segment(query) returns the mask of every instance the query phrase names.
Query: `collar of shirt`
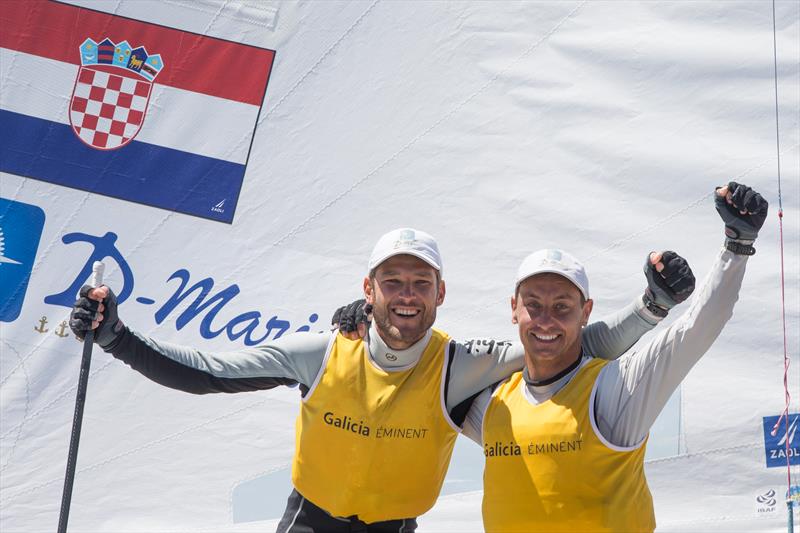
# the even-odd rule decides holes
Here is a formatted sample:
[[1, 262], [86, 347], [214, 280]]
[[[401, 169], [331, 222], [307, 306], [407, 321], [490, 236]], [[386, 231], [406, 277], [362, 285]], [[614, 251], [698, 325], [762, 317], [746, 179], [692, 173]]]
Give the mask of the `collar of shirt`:
[[398, 371], [407, 369], [415, 365], [420, 358], [426, 347], [432, 335], [432, 331], [430, 329], [426, 332], [425, 336], [410, 347], [404, 350], [395, 350], [389, 347], [380, 336], [376, 328], [373, 323], [370, 327], [367, 344], [370, 359], [379, 367], [388, 371]]
[[534, 385], [528, 373], [527, 366], [523, 370], [523, 378], [526, 384], [525, 391], [525, 396], [532, 404], [537, 405], [548, 400], [569, 383], [578, 371], [594, 358], [584, 355], [581, 360], [580, 364], [567, 374], [555, 381], [544, 385]]

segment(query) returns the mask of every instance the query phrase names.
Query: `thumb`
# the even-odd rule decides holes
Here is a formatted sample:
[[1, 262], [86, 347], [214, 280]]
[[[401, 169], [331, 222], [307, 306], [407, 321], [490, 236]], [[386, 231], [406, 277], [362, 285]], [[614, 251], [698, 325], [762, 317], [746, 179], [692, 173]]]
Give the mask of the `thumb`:
[[92, 289], [88, 294], [89, 298], [97, 301], [101, 301], [108, 297], [108, 292], [109, 290], [107, 286], [103, 285], [103, 286], [96, 288]]
[[662, 252], [651, 252], [650, 257], [650, 262], [655, 268], [657, 272], [661, 272], [664, 268], [663, 262], [661, 264], [662, 256]]
[[720, 187], [715, 190], [716, 195], [721, 197], [725, 197], [728, 194], [729, 190], [728, 185], [723, 185], [725, 186]]

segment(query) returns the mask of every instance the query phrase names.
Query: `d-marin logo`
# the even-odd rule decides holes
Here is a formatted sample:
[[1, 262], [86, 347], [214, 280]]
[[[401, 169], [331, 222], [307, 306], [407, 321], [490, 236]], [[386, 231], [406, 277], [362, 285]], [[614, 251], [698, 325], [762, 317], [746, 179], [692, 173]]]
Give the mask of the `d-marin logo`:
[[0, 322], [12, 322], [19, 316], [32, 270], [45, 219], [44, 211], [36, 206], [0, 198]]

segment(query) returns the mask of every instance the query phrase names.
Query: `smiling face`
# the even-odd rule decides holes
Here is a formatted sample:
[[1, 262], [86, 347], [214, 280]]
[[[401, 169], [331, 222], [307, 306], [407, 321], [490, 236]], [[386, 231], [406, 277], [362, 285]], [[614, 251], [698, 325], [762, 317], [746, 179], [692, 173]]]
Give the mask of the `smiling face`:
[[445, 292], [444, 281], [439, 280], [438, 273], [435, 269], [417, 257], [403, 254], [394, 256], [381, 263], [374, 271], [374, 277], [367, 277], [364, 281], [365, 300], [373, 305], [373, 319], [378, 332], [389, 347], [398, 350], [406, 349], [422, 338], [433, 324], [436, 317], [436, 308], [443, 303]]
[[560, 275], [551, 273], [544, 273], [535, 275], [522, 281], [519, 286], [515, 297], [511, 299], [512, 311], [512, 322], [518, 325], [520, 338], [525, 348], [527, 365], [530, 376], [537, 381], [547, 379], [567, 367], [576, 360], [580, 353], [581, 345], [581, 328], [587, 324], [593, 304], [592, 300], [584, 300], [579, 290], [572, 282]]

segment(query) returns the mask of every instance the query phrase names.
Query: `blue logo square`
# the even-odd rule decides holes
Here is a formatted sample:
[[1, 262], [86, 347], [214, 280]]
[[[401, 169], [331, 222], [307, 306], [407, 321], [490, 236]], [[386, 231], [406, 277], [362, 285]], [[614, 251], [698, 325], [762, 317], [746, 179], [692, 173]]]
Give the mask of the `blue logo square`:
[[36, 206], [0, 198], [0, 322], [12, 322], [19, 316], [29, 281], [45, 220], [45, 212]]
[[767, 468], [778, 467], [785, 467], [787, 464], [787, 439], [788, 441], [788, 447], [789, 465], [800, 465], [800, 432], [797, 431], [800, 423], [800, 413], [794, 413], [788, 415], [788, 431], [786, 420], [782, 420], [774, 437], [771, 433], [780, 416], [763, 417], [763, 421], [766, 462]]

